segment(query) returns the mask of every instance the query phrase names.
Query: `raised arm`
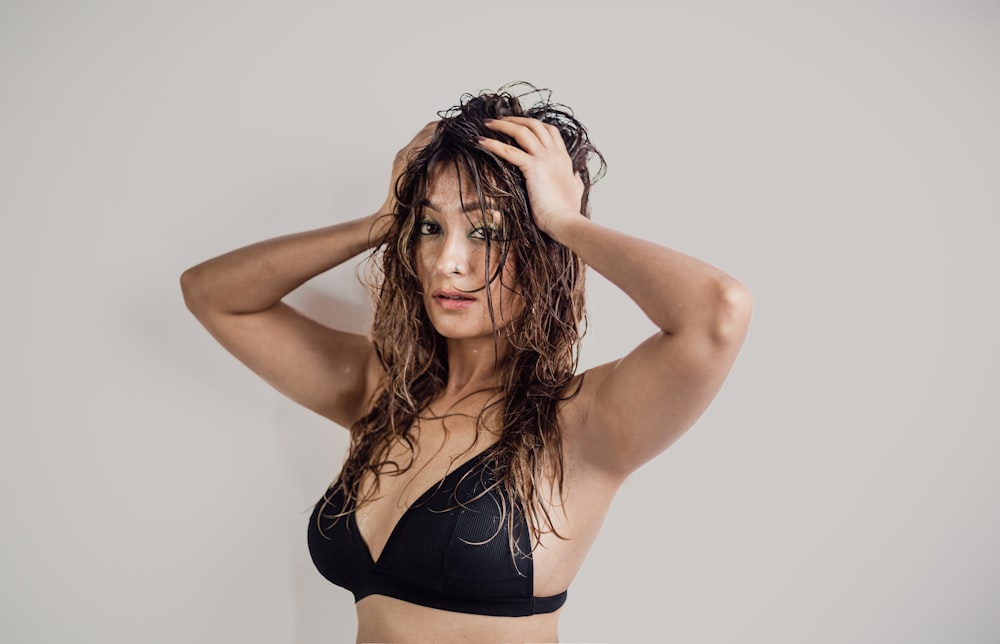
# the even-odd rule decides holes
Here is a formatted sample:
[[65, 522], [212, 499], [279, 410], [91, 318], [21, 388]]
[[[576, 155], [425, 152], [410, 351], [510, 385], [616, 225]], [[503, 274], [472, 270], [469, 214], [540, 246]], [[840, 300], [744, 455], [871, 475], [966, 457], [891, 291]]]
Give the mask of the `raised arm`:
[[379, 211], [367, 217], [311, 231], [271, 239], [229, 252], [188, 269], [180, 278], [186, 306], [228, 351], [289, 398], [347, 428], [362, 416], [381, 375], [373, 347], [368, 337], [333, 329], [311, 319], [281, 301], [285, 296], [303, 283], [371, 248], [381, 238], [383, 217], [393, 211], [395, 182], [412, 151], [425, 144], [435, 124], [429, 124], [396, 156], [388, 196]]
[[715, 396], [729, 372], [747, 333], [753, 303], [748, 290], [741, 283], [710, 264], [668, 248], [603, 227], [579, 215], [582, 183], [574, 173], [558, 130], [531, 118], [509, 117], [490, 122], [490, 128], [511, 135], [520, 147], [510, 146], [488, 138], [480, 144], [519, 167], [525, 176], [536, 224], [546, 233], [578, 254], [584, 262], [626, 292], [661, 330], [621, 359], [589, 370], [578, 397], [574, 400], [573, 425], [565, 427], [568, 454], [615, 478], [623, 478], [668, 447], [697, 420]]

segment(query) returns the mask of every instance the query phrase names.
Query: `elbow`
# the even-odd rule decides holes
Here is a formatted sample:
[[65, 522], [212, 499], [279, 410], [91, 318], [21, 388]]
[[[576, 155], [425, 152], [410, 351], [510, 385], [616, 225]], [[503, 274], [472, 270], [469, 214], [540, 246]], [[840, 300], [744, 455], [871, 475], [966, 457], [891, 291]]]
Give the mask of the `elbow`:
[[191, 312], [196, 314], [201, 305], [200, 302], [204, 299], [200, 295], [203, 289], [201, 287], [202, 281], [200, 277], [200, 265], [188, 269], [183, 272], [180, 277], [180, 286], [185, 305]]
[[728, 277], [715, 285], [708, 329], [713, 344], [718, 347], [738, 347], [742, 345], [748, 331], [753, 309], [753, 298], [749, 289], [737, 280]]

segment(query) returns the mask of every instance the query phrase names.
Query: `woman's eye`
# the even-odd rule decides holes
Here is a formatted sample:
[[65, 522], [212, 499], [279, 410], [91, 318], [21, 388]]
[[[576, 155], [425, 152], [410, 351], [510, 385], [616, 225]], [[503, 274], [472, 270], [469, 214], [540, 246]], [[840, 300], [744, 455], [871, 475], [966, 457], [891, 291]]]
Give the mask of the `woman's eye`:
[[474, 239], [484, 240], [488, 239], [492, 241], [503, 241], [503, 232], [499, 226], [482, 226], [474, 229], [470, 235]]
[[436, 223], [432, 221], [424, 221], [419, 224], [418, 229], [418, 233], [421, 235], [434, 235], [440, 233], [440, 226]]

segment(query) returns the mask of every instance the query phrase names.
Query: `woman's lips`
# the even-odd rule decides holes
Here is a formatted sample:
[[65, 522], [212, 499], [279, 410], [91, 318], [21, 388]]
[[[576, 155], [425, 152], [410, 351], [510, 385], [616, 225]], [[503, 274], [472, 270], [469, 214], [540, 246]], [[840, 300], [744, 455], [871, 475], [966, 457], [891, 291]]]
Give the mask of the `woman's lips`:
[[469, 307], [477, 301], [473, 298], [460, 292], [451, 290], [439, 290], [434, 293], [433, 298], [436, 303], [445, 310], [461, 310]]

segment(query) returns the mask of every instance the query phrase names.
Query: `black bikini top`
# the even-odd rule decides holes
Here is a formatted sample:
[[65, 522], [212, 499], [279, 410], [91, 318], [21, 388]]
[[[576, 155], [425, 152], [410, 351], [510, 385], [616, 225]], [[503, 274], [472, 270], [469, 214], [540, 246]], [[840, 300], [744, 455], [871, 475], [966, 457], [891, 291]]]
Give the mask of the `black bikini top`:
[[[452, 471], [411, 505], [393, 529], [378, 560], [374, 560], [358, 529], [354, 512], [338, 517], [344, 506], [344, 494], [329, 489], [313, 510], [308, 529], [308, 543], [311, 556], [319, 572], [328, 580], [351, 591], [356, 602], [369, 595], [379, 594], [442, 610], [496, 616], [521, 616], [554, 612], [564, 604], [567, 592], [547, 597], [533, 596], [533, 564], [530, 554], [530, 535], [522, 508], [504, 502], [506, 495], [499, 487], [483, 493], [496, 479], [496, 461], [490, 458], [491, 447]], [[511, 553], [507, 518], [501, 518], [501, 506], [513, 513], [517, 555]]]

